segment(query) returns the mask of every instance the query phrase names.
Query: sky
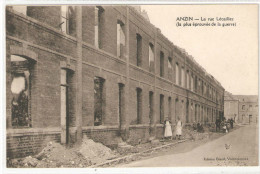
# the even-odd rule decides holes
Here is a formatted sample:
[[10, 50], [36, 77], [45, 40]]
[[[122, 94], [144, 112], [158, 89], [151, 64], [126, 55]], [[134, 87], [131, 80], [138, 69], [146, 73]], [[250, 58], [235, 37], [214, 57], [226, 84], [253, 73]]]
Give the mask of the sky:
[[[258, 95], [258, 20], [257, 5], [142, 5], [142, 10], [145, 10], [148, 14], [151, 23], [158, 27], [165, 36], [176, 45], [185, 49], [188, 53], [194, 57], [197, 62], [220, 82], [227, 92], [237, 95]], [[228, 21], [228, 23], [236, 23], [235, 27], [210, 26], [198, 27], [176, 27], [177, 17], [193, 17], [194, 19], [209, 18], [214, 18], [214, 22], [220, 22], [215, 19], [228, 17], [233, 18], [233, 21]], [[195, 20], [191, 22], [199, 22]]]

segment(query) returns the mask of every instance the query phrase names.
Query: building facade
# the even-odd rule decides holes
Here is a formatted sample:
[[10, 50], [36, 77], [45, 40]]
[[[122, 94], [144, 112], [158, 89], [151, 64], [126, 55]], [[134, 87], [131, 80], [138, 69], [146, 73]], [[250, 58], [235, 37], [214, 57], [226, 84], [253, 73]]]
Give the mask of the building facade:
[[231, 93], [227, 92], [225, 92], [224, 111], [224, 115], [226, 118], [227, 119], [232, 118], [238, 123], [249, 124], [254, 123], [254, 124], [258, 123], [258, 109], [259, 111], [258, 102], [258, 96], [256, 95], [232, 95]]
[[226, 119], [231, 119], [231, 118], [236, 122], [238, 121], [239, 109], [238, 110], [239, 106], [239, 100], [235, 98], [232, 94], [226, 91], [225, 90], [224, 103], [224, 115]]
[[7, 135], [7, 156], [11, 158], [24, 156], [39, 152], [47, 141], [56, 141], [63, 144], [81, 142], [82, 137], [86, 136], [105, 145], [112, 146], [118, 143], [119, 138], [131, 144], [148, 141], [151, 137], [159, 138], [163, 137], [163, 123], [166, 118], [170, 119], [174, 127], [178, 117], [187, 125], [194, 122], [200, 122], [204, 124], [214, 123], [216, 118], [224, 115], [224, 89], [218, 81], [204, 70], [197, 62], [182, 49], [176, 46], [163, 35], [160, 30], [150, 23], [145, 12], [141, 12], [138, 8], [129, 6], [7, 6], [6, 11], [6, 113]]

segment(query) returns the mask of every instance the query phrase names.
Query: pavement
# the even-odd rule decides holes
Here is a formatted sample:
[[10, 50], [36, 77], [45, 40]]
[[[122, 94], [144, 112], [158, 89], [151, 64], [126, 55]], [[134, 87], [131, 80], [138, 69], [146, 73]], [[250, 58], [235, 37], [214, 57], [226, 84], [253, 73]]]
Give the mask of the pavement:
[[123, 164], [116, 167], [171, 167], [192, 166], [190, 167], [199, 166], [258, 166], [258, 126], [254, 125], [246, 125], [227, 134], [226, 135], [214, 140], [204, 144], [192, 150], [187, 152], [174, 154], [175, 153], [169, 153], [165, 155], [143, 160], [133, 162], [128, 164]]

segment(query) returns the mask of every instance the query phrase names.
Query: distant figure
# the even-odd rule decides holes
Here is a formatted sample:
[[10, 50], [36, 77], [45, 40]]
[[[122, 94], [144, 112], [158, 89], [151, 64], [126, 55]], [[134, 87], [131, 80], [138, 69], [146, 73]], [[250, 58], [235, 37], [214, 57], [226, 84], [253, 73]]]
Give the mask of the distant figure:
[[225, 121], [224, 120], [224, 124], [223, 128], [225, 133], [228, 133], [229, 131], [228, 127], [228, 123]]
[[182, 123], [179, 117], [178, 116], [178, 120], [176, 128], [176, 136], [180, 141], [180, 138], [182, 134]]
[[199, 132], [203, 133], [204, 131], [204, 129], [201, 123], [198, 123], [197, 128], [197, 132]]
[[194, 120], [192, 127], [193, 125], [193, 129], [194, 131], [197, 130], [197, 125], [195, 121]]
[[230, 121], [231, 129], [233, 129], [233, 125], [234, 121], [232, 117]]
[[216, 132], [220, 131], [221, 123], [220, 119], [216, 119], [216, 123], [215, 121], [216, 127]]
[[165, 121], [165, 125], [164, 138], [169, 139], [167, 138], [172, 139], [172, 131], [170, 122], [167, 118]]

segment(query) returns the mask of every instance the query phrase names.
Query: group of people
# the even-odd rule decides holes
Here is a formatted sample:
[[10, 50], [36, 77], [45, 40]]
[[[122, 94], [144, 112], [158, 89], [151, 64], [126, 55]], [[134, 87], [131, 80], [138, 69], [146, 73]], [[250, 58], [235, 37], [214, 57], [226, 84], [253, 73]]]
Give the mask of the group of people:
[[[172, 139], [173, 134], [172, 133], [171, 124], [170, 120], [166, 119], [164, 123], [165, 127], [164, 136], [164, 138], [169, 139], [167, 138]], [[179, 141], [181, 138], [182, 133], [182, 129], [183, 125], [182, 122], [178, 116], [178, 119], [175, 132], [176, 134], [176, 136], [175, 139], [176, 137]]]
[[[224, 132], [228, 133], [230, 128], [233, 129], [233, 126], [234, 122], [233, 118], [227, 120], [224, 118], [223, 120], [219, 119], [216, 119], [215, 126], [216, 124], [216, 132], [223, 130]], [[164, 134], [164, 138], [168, 139], [172, 139], [173, 135], [171, 127], [171, 123], [169, 119], [166, 119], [164, 122], [165, 129]], [[181, 139], [182, 131], [183, 124], [179, 117], [178, 118], [175, 133], [176, 134], [175, 138], [179, 140]], [[195, 123], [194, 121], [193, 126], [193, 130], [196, 130], [198, 132], [204, 132], [204, 129], [201, 123]]]
[[202, 124], [198, 122], [199, 123], [194, 122], [192, 128], [193, 126], [193, 130], [195, 130], [195, 131], [203, 133], [204, 131], [204, 129]]
[[216, 125], [216, 132], [220, 132], [222, 130], [226, 133], [228, 133], [230, 129], [234, 129], [233, 128], [234, 121], [233, 118], [226, 120], [225, 116], [223, 119], [224, 120], [218, 119], [217, 118], [215, 123]]

